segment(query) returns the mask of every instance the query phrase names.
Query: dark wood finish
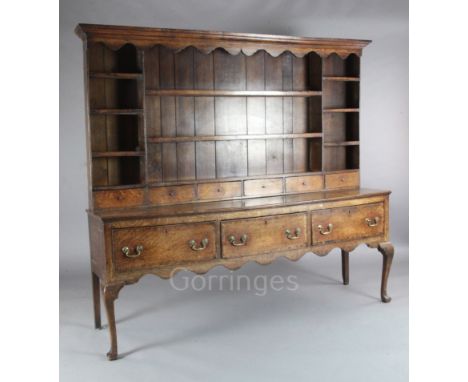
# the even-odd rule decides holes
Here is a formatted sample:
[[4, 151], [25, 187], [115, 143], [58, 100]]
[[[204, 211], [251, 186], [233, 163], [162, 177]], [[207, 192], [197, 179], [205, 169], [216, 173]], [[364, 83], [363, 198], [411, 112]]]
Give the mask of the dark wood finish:
[[100, 299], [100, 281], [98, 276], [93, 272], [92, 273], [92, 281], [93, 299], [93, 303], [94, 319], [95, 329], [101, 329], [101, 320]]
[[333, 54], [324, 60], [324, 77], [322, 103], [324, 115], [324, 169], [328, 171], [359, 168], [359, 147], [350, 147], [359, 145], [358, 139], [359, 123], [359, 60], [351, 56], [344, 60]]
[[349, 284], [349, 252], [347, 252], [343, 250], [341, 250], [342, 264], [342, 276], [344, 286]]
[[100, 327], [100, 286], [107, 314], [111, 343], [108, 359], [118, 358], [114, 305], [122, 286], [136, 282], [147, 273], [170, 279], [181, 268], [202, 274], [219, 265], [234, 270], [251, 261], [266, 265], [280, 256], [296, 261], [308, 251], [323, 256], [335, 248], [341, 248], [343, 284], [349, 283], [349, 253], [362, 243], [378, 249], [384, 256], [380, 299], [388, 303], [387, 284], [394, 250], [389, 241], [389, 192], [360, 188], [359, 167], [360, 57], [367, 40], [330, 39], [80, 24], [75, 30], [84, 41], [89, 209], [88, 213], [95, 327]]

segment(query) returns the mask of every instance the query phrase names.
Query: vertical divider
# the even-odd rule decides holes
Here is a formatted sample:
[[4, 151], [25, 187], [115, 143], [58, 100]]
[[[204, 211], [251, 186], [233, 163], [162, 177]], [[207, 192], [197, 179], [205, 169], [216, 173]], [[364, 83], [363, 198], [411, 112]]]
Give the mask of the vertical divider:
[[[192, 48], [193, 53], [192, 54], [192, 89], [196, 89], [195, 59], [196, 53], [196, 49]], [[193, 111], [193, 137], [197, 136], [196, 110], [197, 106], [195, 97], [192, 97]], [[194, 157], [194, 180], [198, 179], [197, 168], [197, 145], [194, 141], [193, 143]], [[198, 198], [198, 187], [195, 186], [195, 193], [197, 200]]]
[[[178, 153], [179, 142], [173, 143], [175, 155], [175, 180], [179, 181], [179, 151]], [[175, 50], [171, 50], [172, 52], [172, 69], [173, 73], [172, 84], [173, 89], [177, 89], [176, 82], [177, 84], [176, 77], [176, 56], [177, 52]], [[178, 137], [178, 132], [177, 125], [178, 127], [177, 110], [177, 102], [178, 96], [173, 97], [174, 109], [174, 135]]]
[[143, 110], [143, 114], [139, 123], [142, 123], [143, 137], [140, 137], [139, 144], [141, 144], [141, 138], [143, 138], [144, 151], [144, 155], [143, 159], [144, 163], [144, 177], [143, 181], [144, 187], [144, 204], [149, 204], [148, 177], [149, 179], [148, 170], [148, 158], [149, 152], [148, 148], [147, 131], [146, 94], [146, 81], [145, 58], [145, 52], [142, 48], [139, 52], [140, 56], [140, 61], [142, 76], [141, 80], [137, 82], [140, 104]]
[[[357, 137], [360, 142], [360, 123], [361, 119], [360, 108], [361, 99], [360, 95], [361, 87], [361, 83], [359, 80], [355, 85], [357, 88], [357, 95], [353, 95], [352, 98], [357, 99], [357, 106], [359, 110], [357, 117], [357, 126], [347, 126], [348, 132], [352, 128], [357, 130]], [[351, 149], [349, 154], [352, 164], [348, 166], [360, 170], [360, 144]], [[360, 78], [360, 67], [361, 61], [359, 56], [353, 55], [348, 58], [349, 60], [351, 57], [351, 65], [354, 66], [352, 70], [352, 74]], [[350, 123], [348, 119], [347, 123]], [[352, 134], [355, 134], [354, 130]], [[360, 176], [359, 178], [359, 184], [360, 182]]]
[[[216, 90], [216, 86], [215, 65], [215, 53], [216, 49], [211, 52], [212, 60], [212, 71], [213, 81], [212, 79], [213, 86], [213, 90]], [[217, 96], [213, 97], [213, 111], [214, 131], [214, 135], [217, 135], [216, 108], [216, 97]], [[217, 151], [217, 142], [214, 142], [214, 152], [215, 178], [218, 178]]]
[[[263, 90], [266, 90], [266, 79], [267, 75], [266, 68], [266, 58], [268, 53], [264, 50], [263, 63], [263, 69], [264, 77]], [[264, 131], [266, 135], [267, 133], [267, 99], [268, 98], [264, 97]], [[267, 164], [268, 160], [267, 151], [267, 140], [264, 140], [265, 148], [265, 176], [267, 173]]]
[[[249, 112], [248, 97], [245, 97], [245, 114], [246, 132], [247, 136], [249, 133], [249, 125], [248, 118]], [[245, 143], [246, 147], [246, 175], [249, 176], [249, 142], [251, 142], [247, 139]], [[247, 55], [244, 59], [245, 63], [245, 90], [249, 89], [248, 88], [248, 72]]]
[[[106, 71], [112, 71], [112, 66], [108, 68], [109, 60], [105, 58], [109, 56], [106, 54], [106, 50], [105, 45], [102, 44], [102, 68]], [[105, 124], [105, 133], [106, 151], [110, 150], [109, 149], [109, 116], [104, 116]], [[112, 165], [111, 158], [106, 158], [106, 171], [107, 185], [111, 184], [110, 174], [112, 171], [113, 166]], [[103, 103], [107, 108], [108, 102], [108, 88], [106, 85], [106, 81], [104, 81], [103, 85]]]
[[[160, 73], [159, 80], [159, 85], [160, 89], [175, 89], [175, 78], [174, 51], [161, 45], [159, 51], [159, 69]], [[160, 96], [160, 117], [161, 135], [166, 136], [176, 136], [176, 109], [175, 111], [176, 102], [174, 96]], [[162, 178], [164, 182], [177, 180], [177, 157], [176, 142], [161, 143], [162, 156], [164, 159], [162, 163]]]
[[[161, 181], [164, 181], [164, 165], [163, 144], [160, 144], [160, 156], [161, 160], [160, 163]], [[158, 51], [158, 88], [161, 88], [161, 49], [159, 46]], [[162, 133], [162, 98], [160, 95], [159, 100], [159, 119], [160, 131], [160, 135], [164, 135]]]
[[[289, 91], [293, 90], [293, 75], [292, 71], [293, 65], [292, 53], [286, 52], [288, 53], [283, 54], [283, 82], [282, 91]], [[289, 134], [293, 133], [292, 112], [292, 107], [293, 101], [292, 97], [282, 97], [283, 103], [283, 111], [282, 115], [283, 121], [283, 134]], [[293, 172], [293, 139], [287, 138], [289, 139], [283, 139], [283, 173], [289, 173]]]
[[324, 97], [324, 91], [325, 87], [323, 82], [325, 66], [325, 61], [324, 63], [325, 58], [320, 56], [321, 69], [320, 70], [320, 77], [321, 89], [322, 91], [320, 96], [321, 106], [321, 131], [322, 135], [321, 140], [321, 172], [323, 173], [325, 170], [325, 147], [324, 142], [325, 144], [324, 117], [324, 101], [323, 103]]

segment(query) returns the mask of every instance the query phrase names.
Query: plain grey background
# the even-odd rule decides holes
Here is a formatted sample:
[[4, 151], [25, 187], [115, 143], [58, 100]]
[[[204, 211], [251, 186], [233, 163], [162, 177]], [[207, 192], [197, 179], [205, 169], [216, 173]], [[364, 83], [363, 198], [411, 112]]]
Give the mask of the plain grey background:
[[[296, 0], [217, 0], [62, 0], [60, 6], [60, 194], [61, 380], [127, 380], [131, 377], [153, 380], [160, 376], [170, 380], [238, 380], [285, 380], [289, 374], [299, 381], [313, 376], [332, 381], [405, 381], [407, 377], [407, 256], [408, 234], [408, 3], [404, 0], [326, 0], [318, 1]], [[79, 22], [91, 23], [213, 30], [320, 37], [360, 38], [374, 40], [365, 50], [361, 64], [361, 184], [365, 187], [391, 190], [391, 236], [398, 249], [389, 287], [395, 301], [385, 306], [377, 302], [381, 258], [368, 249], [360, 248], [352, 258], [351, 285], [344, 290], [339, 284], [339, 262], [335, 252], [324, 258], [305, 256], [298, 264], [280, 260], [266, 269], [252, 263], [240, 271], [248, 275], [299, 274], [300, 289], [295, 295], [286, 292], [270, 293], [261, 298], [248, 291], [232, 293], [175, 292], [167, 282], [146, 276], [135, 288], [123, 288], [117, 304], [117, 317], [126, 315], [118, 324], [120, 350], [128, 356], [115, 363], [106, 363], [103, 356], [108, 345], [107, 331], [94, 332], [92, 327], [87, 220], [85, 212], [87, 205], [82, 44], [73, 31]], [[215, 269], [210, 274], [224, 274], [227, 270]]]

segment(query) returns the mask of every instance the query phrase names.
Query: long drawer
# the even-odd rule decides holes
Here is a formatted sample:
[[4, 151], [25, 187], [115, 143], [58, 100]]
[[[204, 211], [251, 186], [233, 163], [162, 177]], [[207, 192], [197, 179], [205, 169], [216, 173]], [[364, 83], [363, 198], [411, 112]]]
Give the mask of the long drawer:
[[186, 262], [204, 261], [216, 258], [216, 228], [214, 223], [197, 223], [195, 224], [184, 224], [138, 228], [130, 228], [114, 229], [112, 233], [113, 258], [116, 271], [128, 271], [167, 265], [182, 264]]
[[274, 251], [278, 251], [303, 247], [308, 244], [307, 215], [304, 213], [293, 214], [229, 221], [221, 222], [222, 254], [223, 258], [233, 258], [247, 256]]
[[312, 214], [312, 244], [319, 244], [328, 242], [348, 240], [377, 236], [382, 235], [384, 231], [384, 208], [383, 203], [370, 204], [350, 207], [337, 208], [313, 211]]

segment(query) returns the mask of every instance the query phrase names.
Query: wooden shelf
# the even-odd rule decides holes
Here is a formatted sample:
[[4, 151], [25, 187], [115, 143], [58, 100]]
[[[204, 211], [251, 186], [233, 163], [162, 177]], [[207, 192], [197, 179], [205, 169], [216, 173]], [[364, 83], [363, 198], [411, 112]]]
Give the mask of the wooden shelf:
[[92, 155], [93, 158], [97, 158], [116, 157], [135, 157], [144, 156], [144, 152], [142, 151], [109, 151], [105, 152], [93, 152]]
[[344, 113], [355, 112], [359, 112], [359, 108], [327, 108], [329, 109], [324, 109], [323, 112], [336, 113], [340, 113], [338, 112]]
[[110, 115], [136, 115], [141, 114], [143, 113], [143, 109], [92, 109], [90, 114]]
[[328, 142], [324, 143], [324, 146], [327, 147], [346, 146], [355, 146], [359, 145], [359, 141], [344, 141], [342, 142]]
[[163, 89], [159, 90], [147, 90], [145, 95], [164, 96], [187, 96], [210, 97], [218, 96], [231, 97], [304, 97], [319, 96], [323, 93], [320, 91], [261, 91], [239, 90], [203, 90], [181, 89]]
[[91, 78], [112, 79], [139, 79], [143, 77], [143, 73], [134, 73], [112, 72], [90, 72], [90, 74], [89, 74]]
[[254, 140], [277, 139], [288, 139], [311, 138], [321, 138], [323, 133], [297, 133], [295, 134], [284, 134], [252, 135], [228, 135], [206, 136], [197, 136], [159, 137], [148, 137], [148, 142], [153, 143], [182, 142], [214, 141], [244, 140]]
[[191, 184], [210, 183], [229, 182], [249, 180], [262, 179], [270, 179], [302, 176], [319, 175], [323, 173], [319, 171], [308, 171], [306, 172], [290, 172], [278, 174], [247, 175], [245, 176], [232, 177], [218, 178], [211, 178], [213, 179], [205, 178], [195, 179], [179, 180], [171, 181], [153, 182], [149, 182], [147, 186], [152, 187], [165, 186], [186, 185]]
[[134, 184], [123, 185], [103, 186], [94, 186], [91, 191], [98, 191], [117, 190], [121, 190], [137, 188], [143, 188], [147, 185], [143, 183], [138, 183]]
[[360, 78], [358, 77], [337, 76], [325, 76], [324, 75], [323, 80], [330, 81], [343, 81], [356, 82], [360, 81]]

